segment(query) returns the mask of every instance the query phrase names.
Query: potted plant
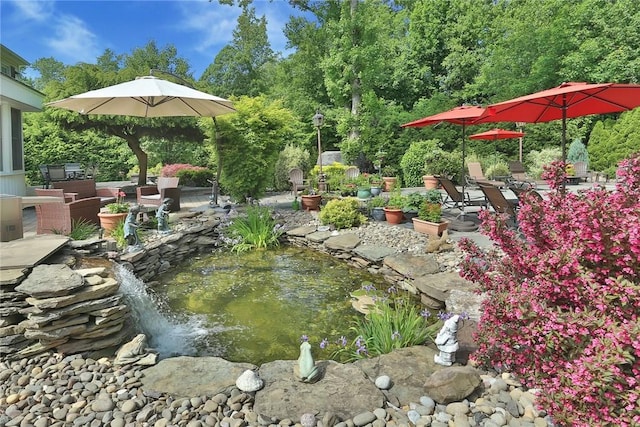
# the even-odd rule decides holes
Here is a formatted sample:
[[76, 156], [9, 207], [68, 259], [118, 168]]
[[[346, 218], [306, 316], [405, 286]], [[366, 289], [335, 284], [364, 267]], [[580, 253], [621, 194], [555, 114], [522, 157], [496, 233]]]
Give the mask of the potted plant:
[[392, 191], [395, 187], [397, 183], [397, 169], [390, 165], [388, 165], [383, 167], [381, 171], [382, 175], [383, 185], [384, 183], [383, 190], [387, 192]]
[[425, 199], [423, 195], [417, 192], [414, 192], [407, 195], [406, 198], [405, 204], [402, 209], [405, 219], [409, 220], [417, 216], [420, 206]]
[[356, 179], [357, 191], [357, 199], [369, 199], [371, 196], [371, 189], [370, 178], [369, 174], [364, 173], [359, 175]]
[[395, 189], [390, 197], [384, 209], [386, 220], [391, 224], [400, 224], [404, 219], [404, 215], [402, 211], [402, 207], [406, 204], [406, 196], [402, 195], [399, 189]]
[[387, 203], [387, 199], [384, 197], [379, 195], [371, 198], [368, 202], [368, 207], [372, 218], [377, 221], [384, 221], [386, 217], [385, 215], [384, 208]]
[[309, 211], [314, 210], [320, 210], [319, 206], [321, 205], [322, 197], [315, 188], [308, 188], [303, 191], [301, 197], [301, 206], [302, 210]]
[[124, 222], [129, 212], [130, 204], [125, 201], [126, 195], [122, 190], [117, 193], [116, 201], [105, 206], [106, 211], [97, 213], [100, 220], [101, 227], [105, 232], [105, 236], [108, 236], [117, 226], [119, 222]]
[[438, 202], [431, 201], [425, 198], [419, 209], [417, 217], [412, 219], [415, 231], [439, 237], [446, 228], [447, 230], [448, 222], [442, 220], [442, 205]]

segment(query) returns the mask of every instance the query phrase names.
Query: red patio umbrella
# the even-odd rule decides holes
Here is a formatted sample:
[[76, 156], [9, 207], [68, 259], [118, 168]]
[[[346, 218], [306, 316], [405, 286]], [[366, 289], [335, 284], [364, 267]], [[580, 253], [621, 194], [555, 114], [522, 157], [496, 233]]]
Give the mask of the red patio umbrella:
[[453, 109], [401, 125], [401, 127], [423, 127], [443, 122], [447, 122], [462, 125], [462, 163], [461, 167], [462, 187], [462, 192], [464, 195], [464, 190], [465, 182], [464, 178], [465, 144], [465, 127], [469, 124], [475, 124], [475, 121], [485, 112], [485, 108], [477, 106], [472, 106], [465, 105], [461, 106], [455, 107]]
[[612, 83], [591, 84], [582, 82], [566, 82], [557, 87], [488, 106], [485, 111], [475, 123], [500, 122], [520, 122], [539, 123], [562, 119], [562, 160], [566, 161], [566, 119], [587, 115], [620, 112], [633, 109], [640, 106], [640, 85]]
[[524, 136], [525, 134], [521, 132], [495, 128], [488, 131], [471, 135], [470, 134], [469, 139], [478, 140], [491, 140], [504, 139], [519, 138]]

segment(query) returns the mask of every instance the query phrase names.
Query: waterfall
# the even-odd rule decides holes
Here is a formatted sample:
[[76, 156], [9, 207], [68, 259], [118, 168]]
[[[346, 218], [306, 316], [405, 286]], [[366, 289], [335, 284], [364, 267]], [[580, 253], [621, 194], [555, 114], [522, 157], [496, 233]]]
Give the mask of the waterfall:
[[160, 358], [182, 355], [197, 355], [196, 344], [198, 340], [207, 336], [209, 332], [198, 317], [193, 315], [184, 321], [168, 315], [163, 314], [160, 308], [163, 304], [147, 291], [146, 284], [121, 265], [117, 265], [115, 271], [116, 277], [120, 284], [120, 291], [123, 295], [126, 303], [130, 309], [133, 322], [139, 330], [147, 336], [148, 345], [158, 351]]

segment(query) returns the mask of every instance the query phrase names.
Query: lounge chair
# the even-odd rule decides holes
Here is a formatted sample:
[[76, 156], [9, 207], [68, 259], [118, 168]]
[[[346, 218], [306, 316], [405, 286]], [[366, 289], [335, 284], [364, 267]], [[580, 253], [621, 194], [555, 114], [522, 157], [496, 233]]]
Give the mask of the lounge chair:
[[487, 200], [495, 212], [501, 214], [508, 214], [510, 220], [512, 220], [514, 225], [517, 225], [517, 219], [516, 212], [518, 205], [517, 200], [513, 201], [507, 200], [502, 192], [498, 187], [482, 182], [478, 182], [479, 187], [484, 194]]
[[294, 168], [289, 171], [289, 181], [292, 186], [292, 194], [297, 195], [299, 190], [303, 190], [309, 187], [308, 181], [304, 177], [302, 169], [298, 168]]
[[47, 173], [49, 182], [66, 181], [67, 177], [66, 171], [64, 165], [47, 165]]
[[166, 198], [170, 198], [174, 201], [169, 206], [169, 212], [177, 212], [181, 209], [180, 204], [181, 190], [178, 186], [179, 182], [179, 177], [159, 177], [155, 186], [140, 186], [136, 188], [137, 204], [144, 206], [153, 206], [158, 207], [162, 205], [162, 201]]
[[468, 192], [463, 193], [459, 191], [453, 182], [449, 179], [445, 177], [435, 175], [442, 188], [446, 191], [447, 195], [443, 202], [443, 206], [448, 207], [456, 208], [461, 210], [464, 215], [465, 211], [465, 207], [481, 207], [486, 206], [487, 202], [484, 197], [478, 198], [471, 198]]
[[511, 188], [513, 186], [512, 183], [521, 188], [536, 188], [536, 184], [535, 180], [528, 176], [523, 165], [520, 161], [509, 161], [509, 169], [512, 176], [513, 181], [509, 183]]
[[469, 172], [469, 176], [467, 178], [467, 183], [470, 185], [477, 185], [481, 182], [487, 184], [492, 185], [499, 188], [504, 188], [506, 185], [506, 183], [502, 181], [496, 181], [487, 179], [484, 175], [482, 169], [480, 162], [468, 162], [467, 167]]
[[100, 223], [98, 215], [100, 208], [100, 198], [98, 197], [81, 199], [66, 203], [63, 190], [57, 190], [35, 189], [36, 194], [50, 196], [55, 192], [62, 196], [59, 203], [48, 203], [36, 204], [35, 208], [37, 221], [37, 234], [69, 234], [72, 230], [74, 223], [78, 221], [83, 220], [98, 226]]

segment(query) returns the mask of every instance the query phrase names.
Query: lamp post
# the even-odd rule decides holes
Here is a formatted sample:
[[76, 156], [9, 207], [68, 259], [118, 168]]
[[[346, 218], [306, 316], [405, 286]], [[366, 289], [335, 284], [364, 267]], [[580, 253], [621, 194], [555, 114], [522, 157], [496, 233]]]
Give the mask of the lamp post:
[[317, 129], [317, 136], [318, 158], [319, 167], [318, 186], [319, 191], [326, 191], [325, 177], [322, 170], [322, 159], [321, 136], [320, 129], [324, 122], [324, 117], [318, 109], [312, 119], [314, 125]]
[[[522, 163], [523, 151], [523, 137], [519, 137], [519, 159], [520, 163]], [[519, 132], [522, 132], [523, 127], [527, 123], [523, 122], [516, 122], [516, 128], [517, 126]]]

